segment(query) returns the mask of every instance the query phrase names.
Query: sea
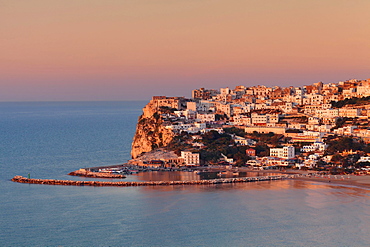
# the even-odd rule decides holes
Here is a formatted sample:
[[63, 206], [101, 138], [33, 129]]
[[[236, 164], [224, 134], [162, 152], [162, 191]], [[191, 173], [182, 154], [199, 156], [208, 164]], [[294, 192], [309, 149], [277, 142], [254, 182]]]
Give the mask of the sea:
[[[17, 175], [34, 178], [67, 179], [85, 179], [66, 175], [78, 168], [122, 164], [130, 158], [130, 150], [137, 120], [146, 101], [122, 101], [115, 102], [0, 102], [0, 246], [370, 246], [370, 189], [308, 181], [294, 181], [290, 180], [232, 184], [143, 187], [82, 187], [21, 184], [12, 182], [11, 178]], [[152, 173], [148, 175], [131, 175], [125, 180], [142, 181], [159, 178], [163, 173]], [[196, 175], [184, 172], [175, 176], [185, 178]]]

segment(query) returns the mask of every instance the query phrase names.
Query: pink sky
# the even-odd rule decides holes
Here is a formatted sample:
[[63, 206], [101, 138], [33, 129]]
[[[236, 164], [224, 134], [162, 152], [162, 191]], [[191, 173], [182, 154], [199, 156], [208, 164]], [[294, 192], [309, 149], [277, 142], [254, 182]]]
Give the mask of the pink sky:
[[190, 96], [191, 90], [199, 87], [214, 88], [241, 85], [249, 86], [261, 84], [282, 86], [311, 84], [318, 81], [333, 82], [355, 78], [360, 79], [370, 78], [370, 22], [369, 18], [370, 0], [222, 0], [106, 0], [76, 0], [72, 1], [40, 0], [15, 1], [4, 0], [0, 2], [0, 101], [68, 100], [147, 100], [153, 95], [167, 95]]

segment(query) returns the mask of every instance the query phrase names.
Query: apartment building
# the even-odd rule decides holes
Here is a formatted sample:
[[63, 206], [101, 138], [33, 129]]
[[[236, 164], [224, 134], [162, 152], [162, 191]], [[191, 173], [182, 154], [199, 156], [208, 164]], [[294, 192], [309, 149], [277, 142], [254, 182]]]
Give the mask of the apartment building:
[[342, 117], [347, 117], [352, 118], [359, 117], [361, 114], [362, 109], [356, 108], [340, 108], [339, 111], [339, 116]]
[[215, 120], [215, 114], [213, 113], [209, 113], [203, 114], [197, 113], [197, 118], [196, 116], [197, 120], [198, 120], [202, 122], [214, 122]]
[[287, 147], [279, 148], [271, 148], [270, 151], [270, 156], [275, 157], [277, 157], [287, 159], [291, 159], [295, 157], [295, 150], [293, 146], [285, 146]]
[[157, 96], [153, 96], [152, 98], [152, 102], [157, 108], [161, 107], [165, 107], [174, 108], [178, 110], [181, 109], [182, 105], [181, 103], [185, 102], [185, 98], [183, 97], [175, 97]]
[[183, 158], [185, 164], [188, 165], [200, 165], [199, 153], [194, 153], [187, 151], [181, 151], [181, 158]]
[[251, 120], [252, 124], [258, 125], [261, 124], [274, 123], [278, 123], [279, 121], [279, 114], [262, 114], [252, 113], [251, 116]]

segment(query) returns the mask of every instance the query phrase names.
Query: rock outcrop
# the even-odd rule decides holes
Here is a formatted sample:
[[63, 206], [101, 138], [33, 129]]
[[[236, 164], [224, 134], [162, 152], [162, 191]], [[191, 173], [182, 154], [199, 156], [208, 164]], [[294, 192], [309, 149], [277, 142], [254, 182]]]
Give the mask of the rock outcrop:
[[154, 160], [175, 160], [179, 158], [177, 154], [173, 151], [170, 151], [163, 148], [158, 148], [154, 150], [151, 150], [153, 151], [143, 153], [132, 159], [128, 161], [128, 164], [132, 165], [136, 165], [140, 166], [143, 165], [143, 161], [147, 163]]
[[143, 114], [139, 117], [136, 129], [135, 137], [134, 135], [131, 151], [132, 158], [136, 158], [144, 152], [149, 152], [157, 148], [166, 146], [173, 140], [174, 134], [171, 129], [166, 129], [163, 125], [163, 120], [161, 116], [161, 110], [156, 107], [151, 100], [143, 109]]

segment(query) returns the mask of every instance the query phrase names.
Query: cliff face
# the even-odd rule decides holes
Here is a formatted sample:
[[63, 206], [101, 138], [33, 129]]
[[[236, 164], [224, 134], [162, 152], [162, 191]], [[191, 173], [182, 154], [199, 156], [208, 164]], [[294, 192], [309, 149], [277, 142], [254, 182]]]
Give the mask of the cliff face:
[[143, 114], [139, 117], [134, 138], [132, 143], [131, 154], [132, 158], [136, 158], [142, 153], [151, 151], [156, 148], [165, 146], [170, 143], [174, 136], [173, 132], [162, 125], [163, 121], [160, 115], [161, 113], [150, 101], [143, 109]]

